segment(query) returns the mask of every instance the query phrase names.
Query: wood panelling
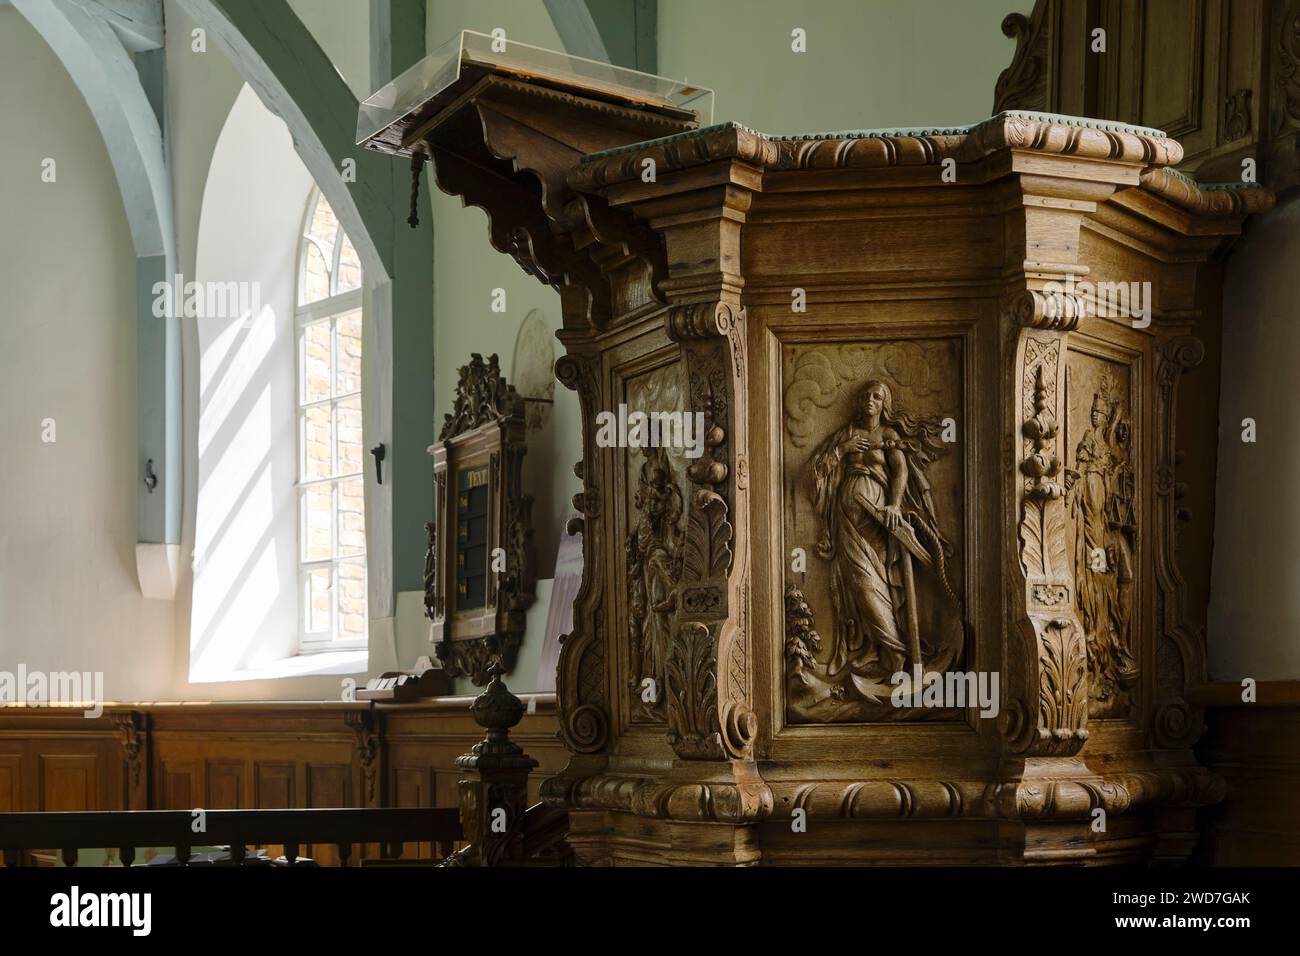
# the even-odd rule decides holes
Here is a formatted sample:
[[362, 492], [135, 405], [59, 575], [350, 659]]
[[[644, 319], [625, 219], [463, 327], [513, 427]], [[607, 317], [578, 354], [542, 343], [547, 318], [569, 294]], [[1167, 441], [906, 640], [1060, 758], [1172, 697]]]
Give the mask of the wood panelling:
[[1292, 63], [1299, 6], [1283, 0], [1039, 0], [1030, 16], [1011, 14], [1002, 29], [1018, 41], [1015, 57], [996, 85], [995, 109], [1043, 110], [1153, 126], [1179, 139], [1185, 150], [1182, 168], [1204, 182], [1239, 180], [1242, 174], [1241, 161], [1248, 156], [1260, 160], [1259, 179], [1277, 191], [1294, 185], [1298, 177], [1293, 133], [1300, 124], [1287, 105], [1295, 99]]
[[19, 784], [21, 779], [20, 757], [15, 754], [0, 754], [0, 812], [17, 812], [21, 810], [22, 804]]
[[295, 799], [295, 780], [296, 768], [293, 763], [265, 762], [259, 761], [254, 764], [254, 807], [261, 809], [291, 808], [298, 805]]
[[195, 780], [198, 774], [198, 764], [194, 761], [160, 761], [158, 778], [160, 782], [160, 791], [153, 802], [157, 809], [167, 809], [171, 810], [193, 808], [196, 804], [194, 796], [198, 791], [195, 785]]
[[[389, 785], [399, 801], [395, 806], [453, 806], [457, 804], [457, 783], [463, 775], [454, 762], [482, 735], [468, 710], [462, 706], [450, 707], [440, 701], [421, 704], [380, 706], [387, 746], [387, 762], [390, 769]], [[564, 766], [567, 755], [556, 733], [553, 705], [548, 696], [534, 713], [528, 713], [511, 732], [511, 738], [540, 763], [529, 780], [529, 802], [537, 801], [541, 782]]]
[[206, 793], [204, 807], [214, 809], [240, 809], [248, 805], [241, 799], [244, 783], [244, 761], [224, 759], [208, 760], [205, 767]]
[[1202, 811], [1199, 822], [1203, 838], [1197, 858], [1203, 863], [1231, 866], [1300, 865], [1300, 681], [1259, 683], [1255, 703], [1243, 703], [1239, 684], [1214, 684], [1202, 689], [1197, 701], [1207, 705], [1207, 733], [1196, 750], [1202, 761], [1227, 781], [1226, 797], [1219, 805]]
[[[462, 706], [448, 707], [442, 700], [420, 704], [380, 706], [387, 749], [386, 760], [388, 769], [386, 787], [394, 806], [457, 806], [459, 798], [459, 781], [464, 775], [454, 762], [481, 733], [468, 710]], [[564, 766], [567, 756], [557, 736], [553, 707], [549, 702], [535, 713], [527, 714], [511, 732], [511, 738], [540, 763], [538, 769], [530, 776], [528, 790], [529, 803], [537, 801], [541, 782]], [[403, 855], [428, 855], [429, 846], [404, 848]]]
[[98, 778], [98, 768], [95, 756], [88, 754], [44, 754], [38, 754], [40, 794], [40, 810], [49, 812], [98, 810], [95, 785]]
[[[457, 807], [460, 771], [454, 762], [484, 736], [468, 710], [469, 698], [448, 698], [413, 704], [341, 703], [337, 702], [116, 705], [96, 719], [53, 709], [10, 707], [0, 711], [0, 812], [126, 809], [215, 809], [380, 806], [413, 807]], [[561, 768], [567, 758], [556, 736], [553, 695], [539, 698], [512, 735], [541, 765], [530, 781], [529, 797], [536, 801], [541, 781]], [[327, 865], [338, 862], [335, 847], [304, 847], [301, 851]], [[127, 781], [133, 778], [132, 752], [142, 764], [141, 785], [128, 795]], [[374, 798], [368, 799], [368, 767], [377, 775]], [[272, 846], [267, 852], [278, 855], [283, 848]]]
[[[380, 705], [332, 702], [126, 705], [108, 708], [102, 718], [87, 721], [81, 714], [36, 708], [6, 708], [0, 715], [0, 811], [130, 809], [216, 809], [381, 806], [412, 807], [457, 807], [460, 775], [454, 761], [484, 736], [469, 713], [469, 698], [448, 698], [416, 704]], [[537, 700], [514, 736], [526, 748], [533, 748], [541, 765], [530, 784], [530, 796], [535, 800], [542, 779], [561, 768], [566, 758], [557, 739], [552, 695]], [[305, 846], [299, 851], [325, 865], [336, 865], [339, 858], [336, 846]], [[142, 784], [128, 795], [126, 781], [134, 778], [133, 752], [140, 765]], [[403, 856], [431, 854], [431, 846], [407, 847]], [[267, 845], [268, 855], [279, 856], [284, 848]], [[372, 773], [376, 782], [372, 798], [368, 785]], [[378, 847], [369, 847], [365, 856], [377, 855]], [[364, 855], [354, 847], [353, 860]]]
[[349, 764], [331, 764], [307, 763], [305, 768], [307, 788], [306, 797], [306, 806], [316, 808], [345, 807], [356, 806], [351, 785], [352, 769]]
[[0, 711], [0, 809], [18, 811], [64, 811], [120, 809], [124, 807], [125, 783], [122, 742], [107, 712], [99, 717], [86, 717], [82, 711], [66, 708], [26, 708], [9, 706]]

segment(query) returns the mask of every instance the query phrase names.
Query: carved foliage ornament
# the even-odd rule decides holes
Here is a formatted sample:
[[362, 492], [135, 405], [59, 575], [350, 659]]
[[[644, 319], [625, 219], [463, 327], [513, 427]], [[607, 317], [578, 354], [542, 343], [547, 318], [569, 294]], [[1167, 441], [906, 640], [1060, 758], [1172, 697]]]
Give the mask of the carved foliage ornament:
[[[1027, 587], [1027, 618], [1019, 629], [1028, 642], [1027, 654], [1011, 654], [1012, 687], [1024, 688], [1024, 695], [1010, 698], [1000, 719], [1000, 729], [1015, 750], [1041, 754], [1072, 754], [1087, 740], [1088, 693], [1086, 645], [1069, 601], [1073, 580], [1061, 471], [1058, 412], [1063, 362], [1063, 336], [1053, 332], [1020, 332], [1018, 394], [1021, 443], [1019, 469], [1023, 477], [1018, 531], [1020, 565]], [[1027, 658], [1030, 670], [1024, 671], [1017, 662]], [[1015, 302], [1026, 302], [1023, 293]]]
[[469, 364], [460, 369], [453, 411], [445, 416], [439, 440], [444, 441], [485, 424], [522, 413], [523, 401], [512, 386], [508, 385], [500, 371], [498, 357], [494, 354], [485, 362], [481, 354], [473, 353]]
[[684, 341], [682, 349], [688, 384], [689, 408], [702, 414], [704, 426], [703, 453], [685, 469], [691, 488], [682, 552], [681, 605], [666, 681], [669, 739], [678, 754], [687, 759], [716, 759], [747, 754], [757, 725], [747, 701], [748, 636], [730, 616], [743, 620], [743, 610], [735, 605], [732, 576], [735, 532], [732, 517], [737, 487], [733, 480], [731, 430], [737, 428], [742, 410], [733, 406], [737, 375], [743, 372], [743, 345], [736, 329], [743, 329], [743, 312], [737, 314], [729, 304], [719, 303], [701, 313], [712, 318], [701, 330], [709, 337]]
[[1055, 415], [1058, 370], [1060, 362], [1061, 339], [1027, 336], [1024, 345], [1023, 371], [1020, 391], [1024, 418], [1021, 428], [1024, 449], [1020, 469], [1025, 476], [1019, 531], [1022, 569], [1029, 578], [1046, 581], [1068, 572], [1067, 563], [1068, 546], [1064, 516], [1058, 502], [1064, 492], [1057, 480], [1061, 466], [1056, 450], [1058, 426]]
[[[727, 302], [711, 301], [670, 307], [667, 322], [670, 335], [682, 343], [681, 369], [687, 385], [687, 414], [700, 413], [703, 423], [701, 456], [684, 466], [688, 485], [684, 497], [678, 490], [678, 475], [669, 456], [659, 449], [648, 452], [637, 476], [633, 523], [626, 540], [632, 655], [641, 672], [635, 684], [651, 676], [662, 689], [662, 696], [650, 704], [649, 715], [666, 719], [669, 742], [684, 759], [717, 759], [748, 754], [758, 725], [747, 698], [748, 650], [743, 611], [733, 606], [734, 527], [731, 520], [734, 495], [744, 487], [731, 462], [728, 429], [740, 411], [732, 407], [737, 380], [744, 378], [743, 313]], [[740, 622], [730, 620], [734, 610]]]

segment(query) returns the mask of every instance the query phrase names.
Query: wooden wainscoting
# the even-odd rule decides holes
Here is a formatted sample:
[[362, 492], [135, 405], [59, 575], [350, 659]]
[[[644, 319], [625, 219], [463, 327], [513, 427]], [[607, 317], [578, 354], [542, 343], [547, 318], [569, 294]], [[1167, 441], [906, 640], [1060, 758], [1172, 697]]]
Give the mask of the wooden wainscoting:
[[122, 740], [108, 711], [96, 718], [86, 718], [82, 711], [69, 708], [33, 708], [6, 706], [0, 709], [0, 812], [124, 809], [126, 771]]
[[1218, 683], [1199, 688], [1192, 700], [1206, 707], [1207, 732], [1196, 749], [1201, 761], [1226, 780], [1229, 789], [1221, 804], [1201, 810], [1202, 841], [1197, 855], [1198, 862], [1215, 865], [1300, 865], [1300, 681], [1259, 682], [1255, 703], [1242, 702], [1240, 684]]
[[[0, 708], [0, 812], [147, 809], [259, 809], [345, 807], [455, 807], [458, 803], [456, 759], [484, 736], [468, 710], [472, 697], [456, 697], [406, 704], [323, 702], [160, 703], [106, 705], [101, 716], [89, 718], [80, 709], [15, 706]], [[529, 797], [535, 801], [542, 781], [563, 767], [567, 757], [558, 739], [553, 694], [521, 696], [530, 709], [511, 735], [540, 765], [530, 778]], [[338, 860], [334, 847], [320, 847], [316, 858], [326, 866]]]

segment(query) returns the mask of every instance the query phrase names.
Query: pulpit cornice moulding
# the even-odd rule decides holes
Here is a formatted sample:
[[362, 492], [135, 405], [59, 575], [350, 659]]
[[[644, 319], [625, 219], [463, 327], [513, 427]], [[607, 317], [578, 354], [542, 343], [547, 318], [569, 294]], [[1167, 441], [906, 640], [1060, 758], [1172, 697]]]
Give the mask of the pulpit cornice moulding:
[[[1176, 561], [1175, 381], [1199, 360], [1197, 287], [1204, 270], [1272, 196], [1257, 188], [1204, 188], [1172, 172], [1182, 148], [1158, 130], [1045, 114], [1006, 112], [969, 127], [771, 137], [732, 123], [700, 128], [679, 83], [575, 67], [551, 70], [515, 45], [497, 62], [478, 49], [444, 85], [394, 103], [383, 129], [361, 129], [369, 147], [431, 161], [439, 187], [487, 211], [491, 243], [560, 294], [564, 318], [556, 377], [579, 394], [585, 451], [577, 467], [585, 572], [557, 675], [557, 708], [570, 766], [546, 785], [547, 798], [570, 809], [571, 845], [588, 863], [1115, 862], [1186, 857], [1196, 807], [1216, 800], [1223, 786], [1191, 756], [1202, 723], [1186, 691], [1204, 676], [1204, 634], [1183, 616], [1183, 580]], [[696, 446], [598, 441], [598, 415], [624, 409], [702, 422]], [[916, 669], [943, 676], [934, 694], [899, 695], [895, 675]]]

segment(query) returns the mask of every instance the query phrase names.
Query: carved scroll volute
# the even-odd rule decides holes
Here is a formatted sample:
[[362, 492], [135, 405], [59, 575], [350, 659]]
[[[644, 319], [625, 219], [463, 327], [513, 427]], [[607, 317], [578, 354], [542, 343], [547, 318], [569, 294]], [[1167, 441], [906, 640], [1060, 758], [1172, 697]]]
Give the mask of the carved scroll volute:
[[1013, 752], [1041, 756], [1076, 754], [1086, 741], [1089, 696], [1086, 639], [1074, 608], [1074, 577], [1064, 475], [1065, 453], [1060, 431], [1066, 415], [1065, 382], [1067, 331], [1077, 323], [1077, 303], [1053, 302], [1051, 298], [1028, 290], [1013, 298], [1007, 311], [1014, 350], [1010, 395], [1015, 397], [1010, 415], [1015, 514], [1008, 567], [1012, 582], [1012, 617], [1006, 649], [1006, 697], [999, 726]]
[[1049, 0], [1038, 0], [1028, 16], [1017, 12], [1009, 14], [1002, 20], [1001, 29], [1005, 37], [1016, 39], [1016, 47], [1011, 64], [999, 75], [995, 87], [994, 114], [1007, 110], [1046, 111], [1050, 110], [1048, 85], [1050, 32], [1048, 22]]
[[1155, 746], [1166, 748], [1191, 747], [1205, 730], [1201, 711], [1187, 703], [1187, 688], [1206, 679], [1204, 634], [1186, 620], [1186, 584], [1179, 567], [1177, 552], [1177, 528], [1184, 485], [1176, 480], [1176, 469], [1180, 456], [1175, 444], [1177, 382], [1181, 375], [1200, 364], [1205, 354], [1203, 342], [1190, 335], [1177, 335], [1162, 342], [1157, 351], [1155, 437], [1157, 467], [1155, 476], [1156, 508], [1154, 547], [1157, 590], [1156, 700], [1149, 729]]
[[570, 353], [556, 360], [555, 374], [559, 382], [577, 393], [582, 417], [583, 459], [574, 466], [575, 475], [582, 481], [583, 490], [572, 499], [581, 517], [572, 522], [569, 533], [582, 533], [583, 563], [582, 581], [573, 606], [573, 632], [562, 637], [557, 674], [557, 704], [561, 736], [569, 750], [582, 755], [603, 752], [609, 744], [610, 708], [606, 670], [604, 578], [597, 571], [615, 556], [600, 549], [608, 547], [600, 489], [609, 485], [601, 480], [602, 454], [595, 441], [596, 429], [595, 418], [600, 402], [599, 357], [577, 351], [574, 343], [565, 341]]

